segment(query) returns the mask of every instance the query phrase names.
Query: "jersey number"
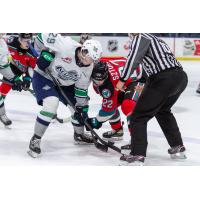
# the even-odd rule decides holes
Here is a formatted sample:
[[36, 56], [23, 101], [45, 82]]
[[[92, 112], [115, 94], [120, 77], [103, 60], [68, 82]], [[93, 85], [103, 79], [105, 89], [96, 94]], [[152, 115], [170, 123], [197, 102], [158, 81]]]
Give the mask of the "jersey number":
[[47, 40], [47, 42], [52, 44], [55, 43], [55, 39], [57, 36], [57, 34], [53, 33], [49, 33]]
[[103, 107], [110, 108], [112, 108], [113, 101], [112, 100], [104, 99], [103, 100]]

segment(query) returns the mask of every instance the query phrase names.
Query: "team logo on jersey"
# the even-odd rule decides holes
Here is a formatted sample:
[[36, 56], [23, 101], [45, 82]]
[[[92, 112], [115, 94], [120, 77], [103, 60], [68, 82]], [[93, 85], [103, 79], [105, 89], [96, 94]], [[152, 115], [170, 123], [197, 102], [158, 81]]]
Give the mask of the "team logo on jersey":
[[77, 71], [74, 70], [66, 71], [62, 66], [58, 65], [60, 66], [56, 66], [55, 69], [58, 74], [58, 77], [63, 80], [68, 80], [77, 81], [80, 77], [77, 72]]
[[109, 98], [111, 95], [111, 91], [108, 89], [104, 89], [102, 92], [102, 96], [105, 98]]
[[110, 52], [114, 52], [118, 50], [118, 41], [116, 40], [109, 40], [108, 43], [108, 49]]
[[61, 59], [63, 60], [63, 61], [69, 64], [72, 62], [72, 58], [70, 57], [66, 57]]

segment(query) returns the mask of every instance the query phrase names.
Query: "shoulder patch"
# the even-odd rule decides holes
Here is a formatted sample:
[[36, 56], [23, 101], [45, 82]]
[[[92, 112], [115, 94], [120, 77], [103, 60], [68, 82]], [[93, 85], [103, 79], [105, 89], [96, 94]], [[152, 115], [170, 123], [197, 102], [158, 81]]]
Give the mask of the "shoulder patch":
[[102, 96], [105, 98], [110, 98], [111, 96], [111, 91], [110, 90], [106, 88], [107, 89], [103, 89], [102, 92]]

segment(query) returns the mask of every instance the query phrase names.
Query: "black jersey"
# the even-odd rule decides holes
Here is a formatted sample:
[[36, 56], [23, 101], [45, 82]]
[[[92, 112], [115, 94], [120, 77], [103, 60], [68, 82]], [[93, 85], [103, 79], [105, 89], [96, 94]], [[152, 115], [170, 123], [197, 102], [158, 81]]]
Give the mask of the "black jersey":
[[132, 42], [131, 47], [130, 53], [129, 53], [126, 64], [122, 72], [121, 79], [123, 81], [127, 80], [132, 74], [135, 68], [136, 68], [140, 63], [147, 74], [147, 76], [151, 76], [172, 68], [182, 68], [181, 64], [177, 61], [174, 55], [167, 44], [162, 40], [150, 34], [143, 33], [135, 36]]

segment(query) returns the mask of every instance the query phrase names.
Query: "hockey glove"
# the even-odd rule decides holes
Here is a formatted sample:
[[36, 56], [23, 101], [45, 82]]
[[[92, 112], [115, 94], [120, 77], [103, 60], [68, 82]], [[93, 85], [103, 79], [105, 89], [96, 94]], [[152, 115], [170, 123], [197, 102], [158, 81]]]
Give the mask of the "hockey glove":
[[101, 128], [102, 124], [102, 122], [99, 122], [96, 117], [92, 118], [88, 118], [86, 121], [93, 129], [97, 129]]
[[37, 61], [37, 65], [39, 68], [40, 69], [44, 71], [45, 71], [46, 68], [50, 66], [51, 63], [55, 57], [55, 54], [51, 52], [44, 50], [43, 50], [40, 55], [40, 56]]
[[25, 90], [25, 91], [29, 89], [31, 82], [31, 78], [29, 76], [25, 76], [24, 78], [23, 76], [23, 90]]
[[84, 125], [84, 121], [88, 118], [88, 110], [89, 106], [87, 105], [83, 106], [76, 106], [76, 112], [74, 114], [74, 118], [78, 121], [80, 125]]
[[13, 90], [16, 90], [21, 92], [22, 90], [22, 85], [23, 83], [19, 77], [17, 77], [19, 76], [15, 77], [12, 81], [13, 86], [12, 87]]

